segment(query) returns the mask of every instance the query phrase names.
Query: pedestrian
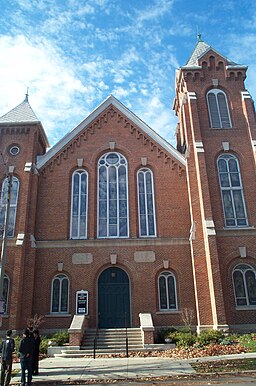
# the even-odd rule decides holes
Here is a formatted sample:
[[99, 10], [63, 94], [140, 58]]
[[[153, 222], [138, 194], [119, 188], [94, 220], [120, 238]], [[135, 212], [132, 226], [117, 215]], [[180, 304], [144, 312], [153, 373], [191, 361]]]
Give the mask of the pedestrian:
[[8, 330], [6, 333], [6, 338], [2, 343], [2, 353], [1, 374], [1, 386], [7, 386], [10, 384], [12, 371], [12, 354], [14, 351], [15, 347], [15, 343], [13, 338], [12, 337], [12, 330]]
[[33, 358], [33, 375], [38, 375], [39, 373], [38, 366], [39, 360], [39, 356], [40, 348], [41, 338], [38, 330], [37, 329], [33, 331], [34, 338], [35, 344], [35, 348]]
[[23, 333], [23, 337], [20, 342], [19, 347], [18, 354], [19, 354], [21, 369], [21, 386], [25, 386], [26, 382], [26, 369], [27, 371], [27, 386], [31, 386], [32, 379], [33, 365], [33, 358], [35, 346], [35, 343], [33, 338], [30, 334], [30, 333], [29, 329], [25, 329]]

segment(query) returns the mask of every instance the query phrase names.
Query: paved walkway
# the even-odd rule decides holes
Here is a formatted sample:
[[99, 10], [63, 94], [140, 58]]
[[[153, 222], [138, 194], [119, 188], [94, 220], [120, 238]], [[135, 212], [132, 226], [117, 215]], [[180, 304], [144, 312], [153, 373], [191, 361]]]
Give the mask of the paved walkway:
[[[33, 378], [34, 382], [39, 382], [45, 385], [49, 384], [54, 381], [65, 382], [105, 380], [124, 380], [133, 379], [167, 377], [181, 375], [192, 375], [196, 372], [189, 363], [196, 361], [209, 361], [221, 359], [250, 358], [256, 358], [256, 353], [245, 353], [247, 354], [230, 355], [183, 360], [176, 360], [169, 358], [150, 357], [142, 358], [101, 358], [97, 359], [89, 358], [47, 358], [39, 362], [39, 368], [40, 374]], [[11, 385], [17, 385], [20, 383], [20, 372], [12, 380]], [[18, 363], [13, 366], [16, 369], [21, 369]]]

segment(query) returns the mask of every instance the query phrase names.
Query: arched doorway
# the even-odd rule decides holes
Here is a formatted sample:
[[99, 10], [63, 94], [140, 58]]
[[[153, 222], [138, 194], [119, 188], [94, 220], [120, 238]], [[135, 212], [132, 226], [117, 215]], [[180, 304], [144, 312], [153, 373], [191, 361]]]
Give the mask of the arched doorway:
[[99, 328], [119, 328], [130, 327], [130, 292], [129, 279], [127, 273], [122, 269], [115, 267], [109, 267], [100, 274], [98, 282], [98, 301], [99, 323]]

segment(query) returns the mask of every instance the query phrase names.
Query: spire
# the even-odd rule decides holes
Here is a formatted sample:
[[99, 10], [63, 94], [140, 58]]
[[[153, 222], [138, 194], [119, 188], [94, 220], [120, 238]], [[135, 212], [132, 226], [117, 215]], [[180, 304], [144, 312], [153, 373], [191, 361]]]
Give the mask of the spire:
[[[230, 60], [221, 54], [208, 44], [203, 41], [200, 33], [198, 33], [197, 36], [197, 42], [193, 52], [186, 64], [185, 66], [182, 66], [182, 68], [186, 68], [191, 67], [195, 68], [196, 67], [200, 67], [199, 64], [199, 59], [210, 50], [212, 50], [217, 54], [223, 57], [227, 61], [227, 65], [232, 66], [237, 66], [241, 67], [241, 65], [239, 65], [236, 63]], [[246, 66], [243, 66], [242, 67], [246, 68]]]
[[28, 96], [29, 96], [28, 92], [29, 88], [27, 86], [27, 93], [26, 91], [24, 102], [28, 102]]
[[26, 92], [24, 101], [13, 109], [1, 117], [0, 118], [0, 124], [3, 123], [16, 123], [35, 122], [39, 122], [39, 121], [30, 105], [28, 101], [28, 90], [27, 88], [27, 94]]

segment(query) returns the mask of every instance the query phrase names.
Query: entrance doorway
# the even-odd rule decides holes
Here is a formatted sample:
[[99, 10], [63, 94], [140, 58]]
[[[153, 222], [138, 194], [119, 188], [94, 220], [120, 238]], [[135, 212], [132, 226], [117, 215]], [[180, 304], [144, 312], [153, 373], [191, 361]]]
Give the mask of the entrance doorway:
[[130, 292], [129, 279], [127, 273], [122, 269], [115, 267], [110, 267], [103, 271], [100, 275], [98, 282], [98, 300], [99, 322], [99, 328], [119, 328], [130, 327]]

